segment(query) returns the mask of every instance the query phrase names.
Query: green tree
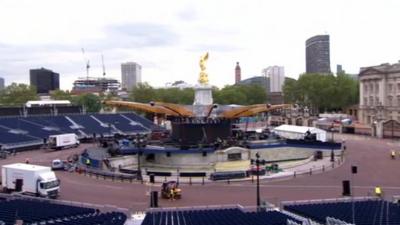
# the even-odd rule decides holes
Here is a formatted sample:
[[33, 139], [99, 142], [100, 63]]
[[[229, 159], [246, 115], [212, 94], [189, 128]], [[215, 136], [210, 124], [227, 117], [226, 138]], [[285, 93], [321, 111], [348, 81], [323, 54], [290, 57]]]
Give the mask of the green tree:
[[98, 96], [90, 93], [88, 94], [84, 94], [77, 97], [77, 104], [82, 105], [84, 106], [87, 112], [99, 112], [101, 108], [101, 98]]
[[57, 90], [53, 91], [52, 91], [50, 95], [51, 97], [51, 99], [58, 100], [68, 100], [72, 102], [74, 97], [73, 97], [69, 91]]
[[136, 102], [148, 103], [151, 101], [155, 101], [157, 96], [156, 90], [147, 83], [139, 83], [138, 85], [133, 88], [129, 96], [129, 99]]
[[342, 110], [345, 108], [358, 102], [358, 81], [352, 79], [349, 75], [343, 74], [339, 74], [335, 76], [331, 74], [302, 74], [297, 81], [285, 81], [283, 89], [286, 103], [297, 103], [304, 106], [307, 106], [313, 110], [322, 111]]
[[266, 91], [262, 86], [257, 84], [253, 85], [228, 85], [221, 89], [214, 89], [213, 92], [214, 102], [221, 104], [235, 104], [244, 105], [257, 104], [261, 104], [266, 102]]
[[28, 101], [33, 100], [37, 100], [39, 99], [36, 93], [36, 91], [35, 87], [24, 84], [22, 84], [12, 83], [12, 84], [8, 86], [4, 89], [0, 91], [0, 103], [1, 105], [10, 106], [19, 106], [24, 104]]
[[285, 103], [294, 104], [303, 99], [300, 99], [301, 94], [297, 87], [298, 83], [297, 80], [291, 79], [285, 79], [285, 80], [284, 84], [282, 88], [284, 96], [284, 101]]

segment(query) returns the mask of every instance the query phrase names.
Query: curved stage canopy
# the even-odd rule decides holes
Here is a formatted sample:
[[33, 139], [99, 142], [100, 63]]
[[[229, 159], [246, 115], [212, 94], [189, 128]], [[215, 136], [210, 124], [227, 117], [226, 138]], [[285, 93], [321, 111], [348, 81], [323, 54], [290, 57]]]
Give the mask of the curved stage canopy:
[[[115, 107], [124, 107], [129, 108], [133, 110], [137, 110], [151, 113], [160, 114], [165, 116], [186, 117], [196, 117], [193, 111], [183, 105], [173, 104], [174, 103], [152, 102], [147, 104], [143, 103], [136, 102], [120, 101], [115, 101], [111, 100], [109, 101], [105, 101], [104, 104]], [[256, 105], [240, 106], [230, 109], [225, 110], [217, 115], [217, 117], [229, 119], [236, 119], [234, 118], [253, 116], [259, 113], [272, 111], [279, 109], [289, 108], [292, 106], [288, 104], [275, 105], [263, 104], [254, 104]], [[213, 110], [214, 106], [215, 105], [211, 105], [209, 110]]]

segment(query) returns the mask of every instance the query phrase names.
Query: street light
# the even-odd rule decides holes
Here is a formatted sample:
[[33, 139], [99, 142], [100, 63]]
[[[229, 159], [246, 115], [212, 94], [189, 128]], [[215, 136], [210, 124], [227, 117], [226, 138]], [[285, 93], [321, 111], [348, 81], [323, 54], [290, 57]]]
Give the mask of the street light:
[[334, 122], [332, 122], [331, 132], [332, 134], [332, 143], [331, 156], [330, 161], [333, 162], [335, 161], [334, 156]]
[[138, 134], [135, 141], [136, 142], [135, 144], [138, 150], [137, 155], [138, 153], [137, 158], [137, 162], [138, 160], [137, 166], [138, 164], [137, 173], [137, 180], [142, 180], [141, 167], [140, 157], [142, 153], [141, 149], [144, 143], [144, 140], [141, 138], [139, 134]]
[[255, 156], [256, 156], [256, 158], [255, 160], [251, 159], [251, 163], [254, 164], [255, 162], [256, 166], [256, 178], [257, 176], [256, 185], [256, 195], [257, 211], [260, 209], [260, 204], [261, 206], [260, 199], [260, 185], [259, 181], [260, 169], [260, 165], [265, 165], [265, 160], [260, 160], [260, 156], [258, 151]]

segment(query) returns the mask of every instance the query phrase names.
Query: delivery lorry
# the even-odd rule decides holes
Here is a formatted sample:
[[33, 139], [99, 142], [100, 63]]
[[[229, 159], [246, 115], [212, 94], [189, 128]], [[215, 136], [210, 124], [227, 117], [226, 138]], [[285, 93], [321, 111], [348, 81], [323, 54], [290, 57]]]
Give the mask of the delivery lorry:
[[66, 134], [50, 135], [48, 141], [49, 148], [59, 150], [65, 148], [76, 147], [79, 145], [79, 141], [76, 134], [72, 133], [68, 133]]
[[19, 163], [14, 163], [16, 164], [3, 165], [1, 171], [1, 179], [2, 183], [3, 191], [8, 192], [19, 192], [24, 194], [28, 194], [42, 197], [55, 198], [59, 195], [60, 186], [60, 182], [57, 178], [55, 174], [50, 167], [29, 164]]

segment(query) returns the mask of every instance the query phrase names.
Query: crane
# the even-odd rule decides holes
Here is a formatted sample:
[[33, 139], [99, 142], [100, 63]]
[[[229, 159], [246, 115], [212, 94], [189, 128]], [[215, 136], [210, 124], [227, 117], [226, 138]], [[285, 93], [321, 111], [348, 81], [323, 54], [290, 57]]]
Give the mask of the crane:
[[102, 59], [102, 65], [103, 73], [103, 77], [107, 76], [106, 75], [105, 67], [103, 54], [101, 55]]
[[85, 53], [85, 52], [84, 48], [80, 49], [82, 50], [83, 57], [86, 65], [86, 69], [87, 81], [89, 78], [89, 73], [90, 65], [90, 61], [86, 58]]

